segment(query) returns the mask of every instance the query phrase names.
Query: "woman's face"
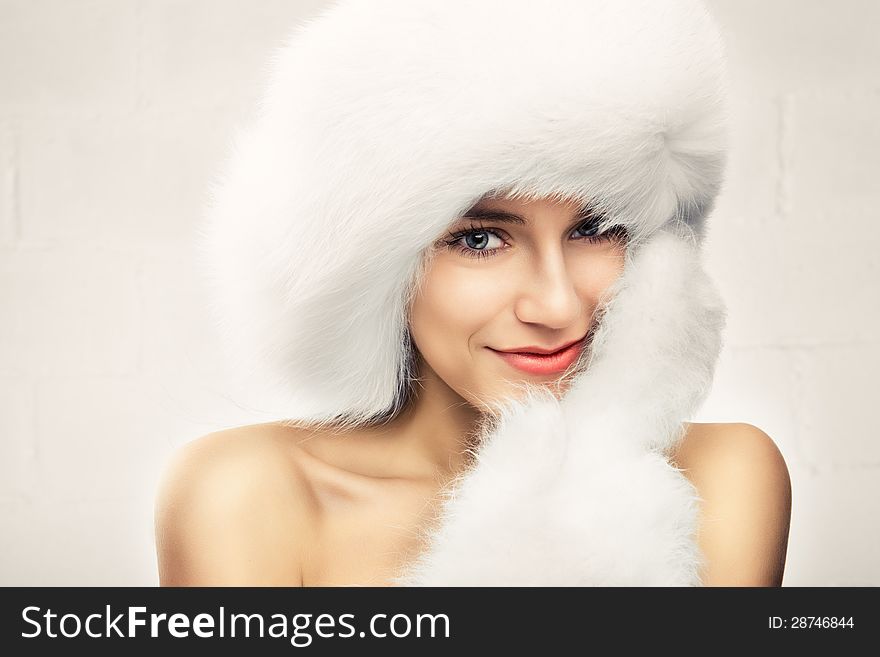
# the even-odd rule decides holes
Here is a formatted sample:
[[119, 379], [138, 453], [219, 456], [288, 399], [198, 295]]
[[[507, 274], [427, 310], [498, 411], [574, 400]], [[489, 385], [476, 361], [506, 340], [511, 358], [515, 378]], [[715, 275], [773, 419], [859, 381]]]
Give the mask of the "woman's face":
[[[410, 310], [410, 330], [420, 357], [420, 376], [425, 380], [438, 379], [472, 405], [515, 394], [511, 382], [560, 383], [565, 369], [576, 361], [582, 349], [603, 292], [621, 275], [624, 264], [626, 234], [613, 230], [598, 234], [598, 218], [585, 213], [576, 203], [544, 199], [535, 200], [483, 199], [454, 223], [434, 247], [434, 255]], [[533, 356], [498, 352], [528, 351], [527, 346], [551, 351], [577, 341], [581, 342], [556, 354]]]

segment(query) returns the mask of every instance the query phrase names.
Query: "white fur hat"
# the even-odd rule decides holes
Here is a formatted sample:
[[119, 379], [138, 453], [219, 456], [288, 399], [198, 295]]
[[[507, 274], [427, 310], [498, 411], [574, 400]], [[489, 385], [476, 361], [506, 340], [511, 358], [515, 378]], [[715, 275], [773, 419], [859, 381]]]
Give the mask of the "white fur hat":
[[[199, 245], [222, 335], [252, 406], [286, 418], [309, 421], [363, 421], [394, 412], [407, 392], [411, 360], [406, 311], [425, 251], [460, 214], [491, 191], [522, 197], [555, 196], [594, 205], [604, 218], [600, 229], [623, 224], [630, 236], [625, 265], [593, 342], [589, 364], [562, 402], [537, 394], [511, 406], [493, 435], [505, 435], [506, 459], [521, 459], [541, 482], [551, 472], [617, 456], [647, 469], [640, 481], [663, 481], [668, 497], [597, 488], [596, 494], [619, 496], [655, 515], [666, 501], [680, 512], [667, 516], [669, 531], [654, 542], [650, 561], [634, 511], [631, 539], [609, 540], [614, 549], [581, 558], [577, 581], [695, 582], [697, 557], [691, 538], [695, 510], [685, 481], [658, 456], [682, 436], [682, 421], [697, 409], [710, 388], [725, 321], [725, 307], [699, 261], [705, 221], [721, 184], [726, 142], [724, 55], [720, 35], [705, 8], [697, 0], [551, 0], [541, 3], [507, 0], [342, 0], [298, 28], [273, 59], [269, 83], [254, 121], [238, 135], [232, 154], [216, 184]], [[459, 504], [474, 500], [467, 522], [446, 524], [416, 574], [400, 582], [524, 583], [513, 565], [474, 563], [472, 537], [478, 522], [496, 527], [492, 540], [503, 540], [505, 528], [528, 521], [528, 512], [506, 515], [488, 501], [501, 482], [475, 474], [459, 492]], [[588, 493], [563, 486], [544, 490], [555, 505]], [[585, 536], [597, 531], [605, 510], [583, 511]], [[623, 570], [608, 561], [632, 543], [638, 553]], [[535, 583], [552, 584], [578, 570], [573, 566], [558, 576], [538, 571]], [[599, 487], [617, 479], [596, 473], [589, 485]], [[555, 547], [540, 543], [541, 557], [544, 562]], [[486, 443], [484, 461], [499, 446]], [[581, 469], [570, 485], [584, 485]]]

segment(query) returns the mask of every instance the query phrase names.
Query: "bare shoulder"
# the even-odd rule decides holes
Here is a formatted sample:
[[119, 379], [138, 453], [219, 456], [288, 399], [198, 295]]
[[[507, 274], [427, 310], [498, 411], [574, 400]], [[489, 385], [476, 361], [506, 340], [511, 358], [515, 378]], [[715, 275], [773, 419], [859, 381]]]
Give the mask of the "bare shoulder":
[[786, 556], [791, 512], [791, 485], [787, 465], [777, 445], [769, 435], [759, 428], [747, 423], [712, 423], [708, 424], [691, 424], [672, 461], [693, 483], [701, 500], [700, 542], [706, 561], [704, 584], [716, 586], [781, 586]]
[[675, 462], [681, 467], [687, 469], [711, 467], [742, 465], [741, 459], [753, 460], [758, 459], [762, 462], [787, 472], [784, 459], [774, 440], [765, 432], [756, 426], [746, 423], [691, 423], [675, 454]]
[[313, 516], [312, 492], [300, 465], [294, 436], [297, 430], [273, 424], [260, 424], [218, 431], [193, 440], [177, 450], [165, 467], [155, 502], [155, 532], [160, 584], [165, 586], [258, 585], [300, 585], [301, 581], [299, 552], [311, 533]]

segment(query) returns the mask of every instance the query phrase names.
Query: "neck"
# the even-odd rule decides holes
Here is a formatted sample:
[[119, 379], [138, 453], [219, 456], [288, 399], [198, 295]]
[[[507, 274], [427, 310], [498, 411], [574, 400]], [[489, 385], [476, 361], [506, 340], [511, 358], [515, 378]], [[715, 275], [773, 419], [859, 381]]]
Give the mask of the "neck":
[[407, 471], [423, 472], [425, 476], [445, 481], [459, 473], [468, 465], [470, 457], [467, 451], [472, 445], [471, 438], [477, 428], [480, 417], [479, 412], [437, 376], [435, 372], [420, 359], [418, 380], [415, 384], [414, 396], [407, 408], [393, 421], [398, 437], [395, 448], [408, 463]]

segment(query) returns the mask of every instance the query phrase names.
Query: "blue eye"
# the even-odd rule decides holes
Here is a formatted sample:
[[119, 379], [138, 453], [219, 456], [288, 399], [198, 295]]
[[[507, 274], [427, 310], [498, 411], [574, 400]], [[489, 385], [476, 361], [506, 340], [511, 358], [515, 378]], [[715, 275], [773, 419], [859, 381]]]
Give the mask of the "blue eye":
[[582, 231], [586, 231], [585, 234], [579, 235], [582, 237], [595, 237], [598, 230], [598, 223], [592, 220], [590, 220], [581, 224], [576, 228], [574, 232], [578, 233]]
[[574, 233], [587, 233], [579, 235], [579, 238], [592, 243], [596, 243], [616, 241], [626, 241], [628, 234], [626, 227], [622, 225], [615, 225], [600, 233], [596, 232], [599, 230], [599, 221], [594, 219], [589, 219], [581, 224], [575, 229]]
[[463, 240], [465, 246], [469, 249], [480, 251], [490, 251], [494, 249], [489, 246], [494, 239], [502, 243], [500, 245], [496, 245], [495, 249], [503, 247], [503, 239], [495, 232], [489, 230], [468, 231], [459, 239]]
[[[504, 239], [496, 230], [479, 227], [461, 231], [451, 234], [449, 240], [445, 240], [446, 244], [451, 247], [456, 247], [459, 252], [468, 257], [474, 257], [479, 258], [491, 256], [503, 248]], [[492, 241], [492, 237], [501, 242], [501, 246], [494, 248], [487, 248], [487, 245]]]

